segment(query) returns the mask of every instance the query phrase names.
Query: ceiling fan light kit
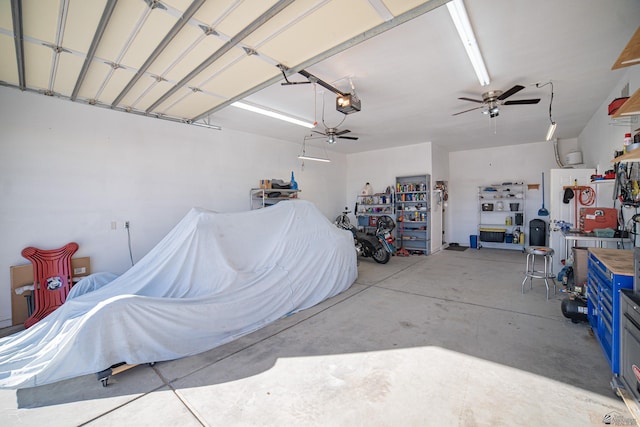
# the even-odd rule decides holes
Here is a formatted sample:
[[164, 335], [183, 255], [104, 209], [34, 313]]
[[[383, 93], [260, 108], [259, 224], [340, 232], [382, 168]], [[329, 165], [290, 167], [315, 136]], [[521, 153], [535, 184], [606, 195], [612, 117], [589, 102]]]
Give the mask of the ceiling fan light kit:
[[534, 99], [510, 100], [506, 101], [504, 100], [525, 88], [521, 85], [516, 85], [504, 92], [499, 90], [492, 91], [488, 91], [482, 94], [482, 100], [465, 97], [460, 97], [459, 99], [483, 104], [482, 106], [476, 107], [453, 114], [453, 116], [479, 109], [483, 109], [483, 113], [493, 118], [498, 116], [500, 111], [499, 107], [503, 105], [517, 105], [536, 104], [540, 102], [540, 98]]
[[352, 136], [344, 136], [344, 134], [352, 132], [348, 129], [340, 130], [339, 132], [337, 128], [326, 128], [324, 132], [316, 131], [314, 130], [313, 132], [327, 137], [326, 142], [330, 144], [336, 143], [338, 138], [341, 139], [358, 140], [360, 137]]

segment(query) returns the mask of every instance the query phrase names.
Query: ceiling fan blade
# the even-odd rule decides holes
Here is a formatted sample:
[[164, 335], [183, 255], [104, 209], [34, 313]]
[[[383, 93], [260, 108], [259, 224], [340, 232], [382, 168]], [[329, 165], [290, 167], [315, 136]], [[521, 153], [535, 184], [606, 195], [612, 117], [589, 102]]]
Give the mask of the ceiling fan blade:
[[452, 114], [452, 116], [454, 116], [468, 112], [479, 109], [484, 108], [484, 106], [479, 106], [481, 107], [477, 107], [470, 109], [466, 110], [456, 113]]
[[316, 131], [317, 130], [312, 130], [313, 133], [315, 133], [326, 136], [328, 135], [324, 132]]
[[503, 93], [499, 96], [496, 98], [499, 100], [503, 100], [513, 95], [523, 89], [524, 89], [524, 86], [519, 85], [515, 85], [515, 86]]
[[532, 104], [536, 104], [540, 102], [540, 99], [525, 99], [523, 100], [516, 100], [506, 101], [502, 104], [505, 105], [515, 105]]
[[482, 100], [478, 100], [465, 97], [460, 97], [457, 99], [464, 100], [474, 102], [480, 103], [484, 103], [484, 101]]
[[344, 134], [352, 132], [348, 129], [346, 129], [335, 133], [336, 137], [337, 136]]
[[358, 140], [359, 138], [360, 137], [347, 136], [339, 136], [337, 137], [341, 139]]

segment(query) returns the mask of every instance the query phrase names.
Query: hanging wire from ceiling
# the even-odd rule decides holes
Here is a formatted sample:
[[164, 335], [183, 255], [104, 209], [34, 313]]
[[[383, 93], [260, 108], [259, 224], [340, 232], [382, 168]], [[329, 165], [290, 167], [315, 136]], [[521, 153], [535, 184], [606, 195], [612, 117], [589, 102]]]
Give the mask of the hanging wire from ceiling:
[[546, 139], [547, 141], [551, 140], [555, 131], [557, 124], [553, 121], [552, 116], [552, 106], [554, 95], [554, 90], [553, 83], [554, 82], [550, 81], [544, 84], [536, 83], [536, 87], [541, 88], [550, 85], [551, 87], [551, 93], [549, 107], [549, 119], [550, 123], [549, 128], [547, 132]]
[[327, 128], [338, 128], [342, 125], [345, 120], [347, 116], [343, 115], [342, 119], [338, 124], [331, 126], [327, 126], [325, 122], [325, 97], [323, 93], [322, 100], [322, 122], [326, 129]]
[[318, 139], [313, 134], [309, 134], [304, 136], [301, 148], [301, 152], [298, 156], [298, 159], [302, 160], [301, 171], [304, 171], [305, 164], [305, 160], [309, 160], [328, 163], [332, 161], [329, 158], [325, 147], [323, 146], [322, 148], [324, 152], [324, 157], [313, 156], [307, 153], [307, 141], [313, 139]]

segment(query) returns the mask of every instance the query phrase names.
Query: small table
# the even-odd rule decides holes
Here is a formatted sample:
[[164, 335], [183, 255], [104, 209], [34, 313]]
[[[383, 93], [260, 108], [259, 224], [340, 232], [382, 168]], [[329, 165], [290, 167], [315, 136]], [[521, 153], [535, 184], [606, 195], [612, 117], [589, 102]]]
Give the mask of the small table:
[[623, 249], [625, 242], [631, 243], [630, 237], [598, 237], [593, 232], [589, 233], [582, 232], [575, 230], [563, 230], [562, 234], [565, 240], [565, 251], [566, 257], [568, 257], [570, 248], [575, 246], [577, 242], [594, 241], [599, 248], [603, 248], [605, 243], [614, 242], [618, 243], [618, 248]]

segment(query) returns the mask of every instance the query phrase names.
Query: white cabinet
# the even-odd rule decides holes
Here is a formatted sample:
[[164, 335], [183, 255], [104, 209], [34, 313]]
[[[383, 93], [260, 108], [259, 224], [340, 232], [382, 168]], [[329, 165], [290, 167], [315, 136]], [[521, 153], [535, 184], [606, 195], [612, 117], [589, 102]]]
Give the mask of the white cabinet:
[[525, 226], [525, 201], [527, 186], [522, 182], [505, 182], [500, 184], [485, 185], [478, 188], [478, 210], [479, 214], [478, 231], [479, 247], [486, 247], [524, 250], [524, 240]]
[[262, 189], [254, 188], [250, 190], [250, 209], [253, 210], [271, 206], [281, 201], [298, 198], [298, 193], [302, 190], [294, 189]]

